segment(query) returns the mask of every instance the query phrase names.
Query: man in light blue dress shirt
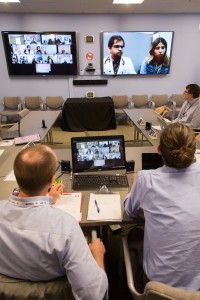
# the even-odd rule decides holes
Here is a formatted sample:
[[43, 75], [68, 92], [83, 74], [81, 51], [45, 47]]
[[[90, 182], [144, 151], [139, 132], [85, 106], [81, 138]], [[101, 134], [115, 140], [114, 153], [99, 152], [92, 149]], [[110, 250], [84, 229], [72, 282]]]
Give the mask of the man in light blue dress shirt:
[[185, 100], [177, 117], [173, 122], [173, 123], [178, 122], [182, 123], [191, 127], [192, 128], [196, 128], [200, 129], [200, 97], [199, 99], [200, 93], [200, 87], [196, 84], [190, 84], [188, 85], [187, 85], [184, 91], [183, 96]]
[[[160, 143], [158, 150], [162, 156], [164, 163], [163, 167], [153, 170], [145, 170], [138, 172], [134, 183], [130, 192], [125, 199], [124, 205], [126, 213], [131, 217], [137, 216], [142, 211], [145, 219], [144, 234], [143, 268], [146, 275], [149, 280], [158, 281], [174, 287], [191, 290], [200, 290], [200, 228], [199, 224], [200, 216], [200, 164], [195, 161], [195, 154], [196, 146], [195, 137], [192, 129], [185, 125], [178, 123], [167, 125], [163, 131], [160, 138]], [[129, 245], [133, 249], [135, 241], [129, 238]]]
[[88, 246], [79, 224], [73, 217], [61, 210], [56, 208], [52, 205], [63, 191], [63, 187], [61, 184], [53, 185], [55, 178], [55, 174], [57, 167], [57, 159], [55, 154], [49, 147], [42, 145], [23, 149], [17, 156], [14, 163], [14, 173], [20, 190], [18, 195], [11, 195], [8, 200], [0, 200], [0, 254], [1, 258], [0, 273], [11, 277], [35, 281], [46, 281], [66, 275], [71, 286], [75, 299], [90, 300], [102, 300], [107, 293], [108, 283], [107, 277], [104, 268], [104, 259], [105, 249], [103, 244], [98, 238]]

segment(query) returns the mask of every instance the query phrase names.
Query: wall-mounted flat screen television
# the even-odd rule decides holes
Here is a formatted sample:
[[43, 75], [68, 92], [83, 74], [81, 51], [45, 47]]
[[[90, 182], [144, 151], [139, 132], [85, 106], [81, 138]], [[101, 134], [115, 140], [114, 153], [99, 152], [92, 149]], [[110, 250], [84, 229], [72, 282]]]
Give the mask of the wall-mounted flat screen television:
[[127, 31], [119, 32], [101, 32], [101, 57], [102, 75], [120, 76], [139, 75], [170, 74], [170, 66], [174, 31], [151, 31], [146, 32], [134, 31]]
[[9, 75], [77, 75], [78, 64], [77, 59], [77, 32], [30, 32], [2, 31], [2, 34]]

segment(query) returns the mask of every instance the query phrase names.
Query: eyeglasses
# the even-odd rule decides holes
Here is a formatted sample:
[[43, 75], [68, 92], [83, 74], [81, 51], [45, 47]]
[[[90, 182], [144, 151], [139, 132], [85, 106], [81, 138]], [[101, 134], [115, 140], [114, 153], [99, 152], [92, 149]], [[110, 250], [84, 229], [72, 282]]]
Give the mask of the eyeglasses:
[[186, 90], [185, 89], [184, 93], [189, 94], [191, 94]]
[[111, 47], [118, 48], [122, 48], [123, 50], [124, 46], [125, 45], [114, 45]]

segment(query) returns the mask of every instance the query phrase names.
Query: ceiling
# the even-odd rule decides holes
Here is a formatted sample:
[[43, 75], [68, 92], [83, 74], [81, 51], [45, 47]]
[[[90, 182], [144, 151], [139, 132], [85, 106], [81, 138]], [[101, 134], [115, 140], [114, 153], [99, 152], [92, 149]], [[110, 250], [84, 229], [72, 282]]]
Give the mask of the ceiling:
[[113, 0], [21, 0], [21, 3], [0, 3], [0, 13], [50, 13], [91, 14], [124, 14], [128, 13], [135, 14], [174, 13], [200, 13], [200, 0], [144, 0], [143, 4], [127, 5], [112, 5]]

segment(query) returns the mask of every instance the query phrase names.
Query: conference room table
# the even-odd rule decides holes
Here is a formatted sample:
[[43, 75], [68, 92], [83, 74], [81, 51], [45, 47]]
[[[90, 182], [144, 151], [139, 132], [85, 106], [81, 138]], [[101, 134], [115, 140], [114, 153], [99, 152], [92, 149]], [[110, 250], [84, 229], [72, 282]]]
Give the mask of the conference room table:
[[[138, 140], [138, 133], [141, 133], [142, 137], [141, 143], [143, 143], [144, 140], [143, 137], [153, 146], [158, 146], [160, 133], [162, 131], [158, 130], [155, 130], [157, 137], [158, 138], [154, 139], [149, 135], [149, 130], [146, 130], [145, 127], [146, 122], [151, 123], [152, 126], [158, 126], [159, 124], [157, 120], [157, 116], [154, 110], [153, 109], [143, 108], [141, 109], [124, 109], [124, 111], [129, 118], [134, 124], [134, 140]], [[144, 121], [144, 125], [139, 124], [138, 121], [141, 117]]]
[[[29, 135], [39, 134], [41, 138], [41, 142], [42, 141], [46, 138], [48, 142], [49, 142], [53, 143], [53, 137], [51, 131], [51, 129], [60, 114], [60, 111], [52, 111], [48, 110], [50, 111], [30, 111], [25, 117], [20, 120], [20, 135], [21, 137]], [[18, 124], [16, 124], [9, 128], [9, 130], [17, 130], [18, 128]], [[44, 129], [43, 124], [44, 122], [45, 127]]]
[[116, 121], [115, 114], [114, 105], [113, 101], [111, 97], [96, 97], [91, 99], [87, 98], [69, 98], [66, 100], [62, 110], [61, 128], [65, 131], [70, 131], [74, 132], [81, 131], [101, 131], [108, 130], [116, 128]]
[[[3, 153], [0, 157], [0, 166], [1, 164], [0, 173], [0, 183], [1, 187], [0, 200], [7, 199], [12, 192], [14, 188], [18, 187], [16, 180], [9, 181], [5, 180], [6, 176], [13, 171], [13, 162], [17, 154], [20, 150], [20, 147], [11, 147], [12, 148], [5, 149]], [[122, 214], [122, 221], [88, 221], [87, 216], [90, 193], [98, 191], [96, 190], [92, 190], [82, 191], [82, 206], [81, 210], [82, 212], [82, 216], [80, 224], [82, 226], [99, 226], [115, 224], [123, 224], [136, 223], [141, 222], [141, 220], [129, 218], [124, 211], [123, 202], [129, 190], [120, 190], [114, 191], [120, 193], [121, 204]], [[145, 147], [126, 147], [126, 160], [135, 160], [135, 171], [141, 170], [142, 166], [142, 162], [141, 159], [142, 153], [152, 153], [156, 152], [156, 148], [151, 146]], [[64, 160], [71, 160], [71, 149], [54, 149], [59, 161]], [[62, 177], [62, 181], [64, 185], [64, 191], [67, 192], [78, 192], [72, 189], [72, 181], [70, 178], [70, 174], [64, 174]], [[132, 182], [132, 173], [127, 174], [130, 187]], [[58, 169], [56, 176], [60, 175], [61, 171]], [[124, 169], [124, 173], [126, 172]]]

